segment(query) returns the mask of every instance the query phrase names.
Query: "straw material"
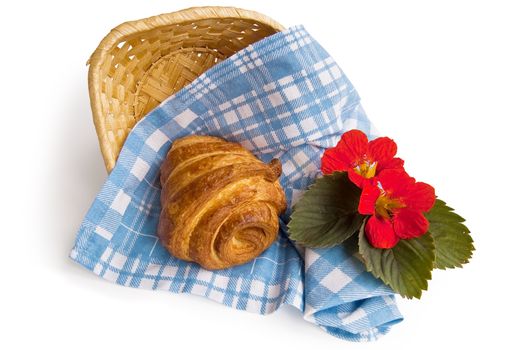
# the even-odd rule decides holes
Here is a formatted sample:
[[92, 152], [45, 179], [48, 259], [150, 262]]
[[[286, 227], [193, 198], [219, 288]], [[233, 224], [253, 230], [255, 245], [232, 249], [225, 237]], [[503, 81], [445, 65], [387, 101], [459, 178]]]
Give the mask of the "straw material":
[[242, 9], [225, 7], [197, 7], [136, 21], [123, 23], [111, 31], [101, 42], [89, 60], [89, 90], [94, 122], [98, 136], [102, 154], [108, 171], [114, 167], [117, 157], [128, 134], [135, 124], [146, 114], [166, 98], [182, 88], [212, 66], [251, 44], [284, 29], [280, 24], [262, 14]]

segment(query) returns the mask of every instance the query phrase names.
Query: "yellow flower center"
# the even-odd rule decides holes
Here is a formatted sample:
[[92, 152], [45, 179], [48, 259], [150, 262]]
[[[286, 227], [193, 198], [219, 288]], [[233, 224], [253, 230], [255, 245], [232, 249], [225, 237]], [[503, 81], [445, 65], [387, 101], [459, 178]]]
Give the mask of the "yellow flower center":
[[386, 219], [390, 219], [394, 212], [398, 209], [405, 207], [405, 204], [400, 200], [396, 198], [390, 198], [384, 191], [378, 198], [375, 204], [375, 210], [376, 214]]
[[355, 167], [354, 170], [355, 172], [363, 177], [368, 179], [374, 177], [376, 173], [377, 162], [371, 162], [368, 160], [364, 160], [364, 161]]

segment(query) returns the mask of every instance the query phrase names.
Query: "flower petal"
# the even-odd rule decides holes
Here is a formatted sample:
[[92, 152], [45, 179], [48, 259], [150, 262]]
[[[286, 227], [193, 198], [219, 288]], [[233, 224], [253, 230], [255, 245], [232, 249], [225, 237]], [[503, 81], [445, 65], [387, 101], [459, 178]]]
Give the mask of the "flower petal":
[[429, 227], [429, 222], [420, 211], [415, 210], [407, 208], [402, 208], [395, 214], [393, 218], [393, 222], [394, 230], [397, 236], [402, 239], [407, 239], [419, 237], [427, 232]]
[[363, 158], [367, 150], [367, 146], [368, 142], [367, 137], [362, 131], [354, 129], [344, 133], [336, 146], [332, 148], [327, 149], [324, 153], [321, 160], [321, 169], [323, 174], [330, 174], [335, 171], [345, 171], [349, 168], [354, 166], [357, 161]]
[[368, 140], [367, 135], [358, 129], [354, 129], [344, 133], [341, 138], [336, 147], [341, 149], [349, 155], [349, 157], [355, 160], [362, 159], [367, 152]]
[[388, 161], [378, 163], [376, 170], [377, 176], [381, 171], [385, 170], [390, 169], [404, 169], [404, 160], [401, 159], [396, 157]]
[[395, 234], [392, 223], [388, 220], [374, 216], [373, 216], [368, 219], [365, 228], [365, 234], [369, 242], [373, 247], [378, 248], [385, 249], [389, 249], [393, 247], [398, 243], [399, 239]]
[[377, 177], [378, 182], [380, 182], [382, 189], [388, 193], [390, 197], [395, 198], [401, 198], [412, 188], [415, 183], [415, 179], [411, 177], [402, 169], [386, 169], [381, 172]]
[[392, 159], [395, 155], [397, 151], [397, 146], [395, 142], [391, 139], [387, 137], [380, 137], [368, 143], [368, 154], [371, 158], [379, 163], [388, 161]]
[[349, 166], [352, 161], [347, 154], [344, 153], [339, 149], [335, 147], [334, 148], [330, 148], [325, 151], [321, 159], [321, 169], [322, 173], [326, 175], [332, 173], [336, 171], [346, 171], [349, 167]]
[[416, 182], [405, 194], [402, 199], [405, 204], [409, 207], [413, 209], [426, 212], [430, 210], [434, 205], [436, 197], [434, 188], [430, 185], [422, 182]]
[[362, 188], [365, 184], [366, 183], [372, 183], [372, 178], [368, 179], [364, 177], [358, 173], [352, 168], [348, 168], [348, 177], [350, 181], [354, 183], [357, 187]]
[[376, 180], [371, 182], [365, 182], [360, 198], [360, 200], [358, 208], [358, 212], [363, 215], [373, 215], [375, 212], [375, 205], [378, 198], [381, 192], [377, 185]]

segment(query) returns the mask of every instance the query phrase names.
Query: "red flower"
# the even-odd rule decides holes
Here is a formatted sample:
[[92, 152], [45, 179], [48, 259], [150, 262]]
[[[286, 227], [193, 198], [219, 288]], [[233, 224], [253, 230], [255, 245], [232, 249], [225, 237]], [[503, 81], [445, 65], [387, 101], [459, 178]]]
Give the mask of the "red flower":
[[435, 192], [433, 187], [423, 182], [417, 182], [403, 170], [397, 169], [390, 169], [382, 172], [372, 181], [364, 184], [358, 210], [363, 215], [372, 215], [366, 223], [365, 234], [370, 244], [377, 248], [389, 249], [395, 246], [400, 239], [408, 239], [418, 237], [426, 233], [430, 224], [423, 214], [432, 208], [435, 201]]
[[321, 169], [324, 174], [330, 174], [336, 171], [347, 171], [350, 180], [359, 187], [362, 188], [365, 182], [370, 182], [370, 179], [379, 174], [382, 170], [391, 169], [403, 169], [403, 160], [399, 158], [394, 158], [397, 151], [397, 145], [392, 139], [385, 137], [381, 137], [369, 142], [366, 135], [361, 130], [350, 130], [342, 135], [341, 139], [335, 147], [327, 149], [324, 153], [321, 160]]

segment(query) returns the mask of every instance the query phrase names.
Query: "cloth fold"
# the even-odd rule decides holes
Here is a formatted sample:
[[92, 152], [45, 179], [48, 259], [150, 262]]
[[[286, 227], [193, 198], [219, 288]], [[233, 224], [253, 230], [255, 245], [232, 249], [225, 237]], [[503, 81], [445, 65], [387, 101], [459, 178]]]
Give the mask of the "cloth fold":
[[[363, 265], [340, 246], [328, 249], [300, 249], [287, 239], [286, 227], [292, 206], [319, 174], [320, 158], [325, 148], [334, 146], [343, 132], [357, 127], [373, 138], [375, 133], [361, 106], [358, 94], [336, 63], [302, 26], [296, 26], [255, 43], [213, 67], [151, 112], [137, 124], [127, 138], [116, 164], [81, 224], [70, 258], [105, 279], [125, 286], [200, 295], [234, 308], [262, 314], [271, 313], [286, 303], [303, 311], [305, 320], [315, 323], [330, 334], [352, 341], [372, 340], [387, 332], [392, 325], [402, 320], [391, 290], [365, 270]], [[156, 231], [160, 209], [159, 168], [173, 140], [191, 134], [213, 135], [240, 143], [265, 162], [278, 157], [283, 164], [283, 174], [280, 180], [287, 196], [288, 210], [281, 218], [279, 239], [260, 256], [247, 264], [219, 271], [208, 271], [193, 263], [182, 261], [170, 256], [158, 240]]]

